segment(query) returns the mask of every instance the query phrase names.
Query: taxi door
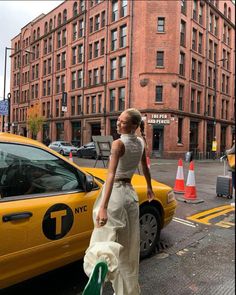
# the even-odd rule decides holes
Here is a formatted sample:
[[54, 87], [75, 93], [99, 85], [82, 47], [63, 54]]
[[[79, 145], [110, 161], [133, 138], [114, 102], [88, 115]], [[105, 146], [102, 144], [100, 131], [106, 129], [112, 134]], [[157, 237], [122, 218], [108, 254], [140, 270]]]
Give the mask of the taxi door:
[[95, 183], [90, 193], [85, 191], [83, 182], [86, 181], [86, 176], [72, 165], [48, 152], [37, 148], [20, 145], [9, 145], [2, 147], [0, 142], [0, 149], [3, 148], [8, 157], [0, 176], [0, 249], [0, 288], [6, 287], [79, 259], [83, 258], [84, 251], [88, 245], [93, 226], [92, 217], [92, 210], [93, 204], [101, 189], [101, 185]]

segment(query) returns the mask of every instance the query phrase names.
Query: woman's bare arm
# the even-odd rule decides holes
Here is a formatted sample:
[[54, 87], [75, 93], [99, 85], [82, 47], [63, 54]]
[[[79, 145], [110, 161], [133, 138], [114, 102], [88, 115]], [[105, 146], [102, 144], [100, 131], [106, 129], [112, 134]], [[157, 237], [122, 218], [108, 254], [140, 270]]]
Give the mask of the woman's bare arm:
[[108, 170], [108, 174], [106, 179], [105, 190], [98, 214], [96, 219], [98, 224], [100, 220], [103, 220], [105, 224], [107, 220], [107, 209], [109, 201], [113, 186], [115, 177], [116, 170], [118, 165], [119, 159], [124, 153], [125, 149], [124, 144], [119, 140], [117, 140], [112, 143], [111, 153]]
[[150, 171], [147, 165], [146, 154], [145, 148], [144, 150], [141, 161], [143, 173], [145, 177], [147, 184], [147, 196], [150, 203], [154, 198], [154, 195], [151, 182], [151, 178]]

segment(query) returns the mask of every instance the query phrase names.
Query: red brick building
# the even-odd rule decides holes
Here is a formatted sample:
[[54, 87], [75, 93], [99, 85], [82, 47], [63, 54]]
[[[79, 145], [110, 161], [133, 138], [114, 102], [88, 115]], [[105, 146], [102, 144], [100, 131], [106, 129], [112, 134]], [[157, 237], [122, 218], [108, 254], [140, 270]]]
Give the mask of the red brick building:
[[201, 156], [210, 153], [213, 137], [217, 140], [217, 151], [222, 152], [231, 145], [235, 113], [234, 102], [235, 54], [235, 7], [232, 1], [203, 0], [199, 1], [129, 1], [125, 0], [103, 1], [99, 0], [89, 1], [66, 1], [46, 15], [41, 15], [21, 29], [21, 33], [12, 39], [11, 88], [11, 132], [24, 134], [30, 136], [26, 123], [27, 109], [37, 103], [40, 107], [41, 114], [46, 119], [42, 130], [38, 135], [38, 139], [42, 141], [48, 136], [53, 140], [68, 140], [80, 145], [91, 141], [91, 135], [112, 135], [116, 137], [116, 119], [126, 107], [136, 107], [141, 111], [145, 120], [149, 151], [152, 156], [177, 157], [190, 150]]

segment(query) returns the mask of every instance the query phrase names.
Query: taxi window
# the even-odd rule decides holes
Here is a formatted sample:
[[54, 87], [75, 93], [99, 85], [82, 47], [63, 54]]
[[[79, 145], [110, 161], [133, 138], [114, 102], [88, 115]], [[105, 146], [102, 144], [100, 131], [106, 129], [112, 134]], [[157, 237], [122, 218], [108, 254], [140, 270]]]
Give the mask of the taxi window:
[[29, 146], [5, 143], [0, 143], [0, 197], [2, 198], [16, 196], [45, 194], [50, 193], [50, 194], [67, 192], [77, 190], [83, 190], [83, 186], [81, 181], [82, 177], [82, 173], [69, 164], [46, 151], [42, 150], [42, 149]]

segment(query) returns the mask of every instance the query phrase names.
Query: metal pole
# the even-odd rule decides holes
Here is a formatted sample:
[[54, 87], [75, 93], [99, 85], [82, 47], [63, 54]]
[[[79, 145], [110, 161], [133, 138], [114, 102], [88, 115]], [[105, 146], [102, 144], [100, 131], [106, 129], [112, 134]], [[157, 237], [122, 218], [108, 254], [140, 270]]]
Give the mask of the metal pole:
[[[3, 96], [3, 100], [5, 101], [6, 84], [6, 76], [7, 60], [7, 52], [8, 48], [6, 46], [5, 49], [5, 56], [4, 71], [4, 81]], [[4, 132], [4, 125], [5, 117], [3, 114], [2, 119], [2, 132]]]
[[[215, 81], [214, 94], [215, 104], [216, 104], [217, 104], [217, 62], [215, 59]], [[214, 120], [213, 135], [213, 140], [215, 139], [216, 133], [216, 113], [214, 115]], [[216, 105], [215, 105], [215, 113], [216, 111]]]

